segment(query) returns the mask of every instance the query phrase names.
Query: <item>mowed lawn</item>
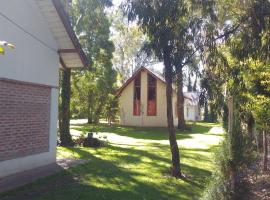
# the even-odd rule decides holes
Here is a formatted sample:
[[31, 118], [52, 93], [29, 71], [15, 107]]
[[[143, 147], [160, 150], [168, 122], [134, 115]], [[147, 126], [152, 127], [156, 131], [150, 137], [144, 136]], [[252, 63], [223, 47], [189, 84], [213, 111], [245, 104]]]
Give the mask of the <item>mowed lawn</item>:
[[168, 200], [188, 200], [199, 199], [207, 183], [213, 168], [212, 153], [223, 137], [222, 129], [217, 124], [203, 123], [198, 123], [191, 131], [181, 132], [177, 132], [177, 137], [181, 155], [181, 164], [183, 173], [187, 175], [188, 181], [178, 180], [169, 176], [170, 158], [171, 158], [167, 132], [166, 128], [142, 128], [101, 125], [97, 127], [93, 127], [89, 125], [76, 125], [71, 128], [79, 131], [88, 132], [92, 130], [99, 132], [99, 137], [107, 137], [108, 145], [105, 147], [97, 149], [87, 148], [58, 148], [58, 158], [80, 158], [89, 161], [88, 163], [75, 167], [52, 176], [38, 181], [15, 191], [0, 195], [0, 199], [23, 199], [46, 200], [135, 200], [157, 200], [161, 199]]

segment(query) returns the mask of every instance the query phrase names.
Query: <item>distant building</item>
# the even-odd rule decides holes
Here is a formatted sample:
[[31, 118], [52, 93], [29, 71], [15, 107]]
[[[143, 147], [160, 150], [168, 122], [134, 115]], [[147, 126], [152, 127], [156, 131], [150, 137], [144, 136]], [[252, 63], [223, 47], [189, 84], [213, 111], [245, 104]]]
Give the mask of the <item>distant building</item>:
[[[117, 95], [119, 97], [120, 111], [120, 124], [127, 126], [135, 126], [158, 127], [163, 127], [167, 126], [167, 117], [166, 88], [166, 82], [164, 78], [160, 75], [145, 67], [141, 67], [124, 83], [122, 87], [118, 90]], [[184, 93], [185, 99], [185, 120], [197, 121], [201, 119], [199, 106], [198, 105], [198, 93]], [[177, 124], [177, 112], [176, 108], [177, 104], [177, 98], [175, 90], [173, 93], [173, 107], [174, 121], [175, 127]]]
[[56, 162], [57, 121], [58, 111], [59, 69], [64, 68], [84, 67], [88, 63], [76, 36], [72, 29], [67, 16], [59, 0], [1, 0], [0, 14], [0, 40], [5, 40], [10, 42], [15, 45], [15, 49], [11, 51], [7, 49], [4, 56], [0, 56], [0, 178], [9, 175], [38, 167], [47, 165]]
[[201, 121], [202, 119], [201, 115], [201, 111], [200, 107], [199, 102], [200, 93], [198, 92], [185, 92], [184, 94], [186, 98], [185, 101], [184, 106], [185, 112], [185, 120], [194, 121]]

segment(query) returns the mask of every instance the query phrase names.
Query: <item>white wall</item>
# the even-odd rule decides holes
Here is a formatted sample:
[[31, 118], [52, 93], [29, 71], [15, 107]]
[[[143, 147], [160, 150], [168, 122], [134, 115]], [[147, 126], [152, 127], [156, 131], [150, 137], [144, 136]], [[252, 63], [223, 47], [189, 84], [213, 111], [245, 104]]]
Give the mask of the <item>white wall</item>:
[[[1, 0], [0, 12], [22, 27], [45, 43], [46, 45], [42, 44], [19, 28], [0, 15], [0, 40], [4, 40], [12, 43], [16, 46], [15, 50], [6, 49], [6, 55], [0, 57], [0, 78], [4, 78], [53, 86], [51, 90], [50, 129], [50, 145], [49, 152], [29, 156], [11, 160], [0, 162], [0, 177], [6, 176], [11, 174], [56, 162], [56, 147], [58, 100], [58, 77], [59, 57], [56, 50], [57, 46], [55, 41], [48, 27], [46, 22], [42, 17], [34, 0]], [[50, 48], [46, 47], [47, 44]]]
[[1, 0], [0, 13], [5, 15], [25, 30], [33, 35], [46, 44], [47, 45], [42, 44], [31, 36], [0, 15], [0, 40], [8, 41], [16, 46], [15, 50], [6, 49], [6, 56], [0, 56], [0, 78], [6, 78], [55, 86], [58, 86], [58, 68], [59, 58], [57, 52], [57, 45], [48, 27], [47, 23], [43, 18], [34, 0]]
[[199, 108], [199, 106], [197, 105], [189, 105], [185, 104], [184, 112], [185, 120], [196, 121], [200, 121], [201, 119]]

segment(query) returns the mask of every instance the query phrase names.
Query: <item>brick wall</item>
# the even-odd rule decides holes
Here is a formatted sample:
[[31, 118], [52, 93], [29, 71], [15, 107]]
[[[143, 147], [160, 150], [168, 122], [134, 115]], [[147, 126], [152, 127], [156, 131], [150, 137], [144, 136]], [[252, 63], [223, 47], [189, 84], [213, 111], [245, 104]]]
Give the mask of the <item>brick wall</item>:
[[6, 80], [0, 80], [0, 161], [8, 160], [16, 158], [49, 151], [49, 136], [50, 114], [50, 96], [51, 88], [49, 87]]

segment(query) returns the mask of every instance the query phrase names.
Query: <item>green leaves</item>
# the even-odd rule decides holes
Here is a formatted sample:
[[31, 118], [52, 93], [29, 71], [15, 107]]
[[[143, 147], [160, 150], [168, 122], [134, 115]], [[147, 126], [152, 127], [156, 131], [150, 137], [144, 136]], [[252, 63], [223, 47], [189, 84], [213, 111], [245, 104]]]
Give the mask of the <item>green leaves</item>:
[[71, 105], [73, 117], [89, 118], [89, 122], [98, 122], [99, 118], [104, 116], [104, 104], [108, 98], [108, 94], [113, 93], [114, 88], [114, 84], [116, 81], [116, 73], [112, 66], [112, 61], [114, 48], [114, 44], [110, 39], [110, 29], [111, 23], [105, 12], [106, 8], [112, 5], [111, 0], [77, 0], [72, 4], [71, 13], [72, 23], [75, 30], [80, 39], [80, 42], [87, 53], [88, 58], [91, 62], [92, 70], [82, 70], [74, 71], [72, 75], [72, 94]]

